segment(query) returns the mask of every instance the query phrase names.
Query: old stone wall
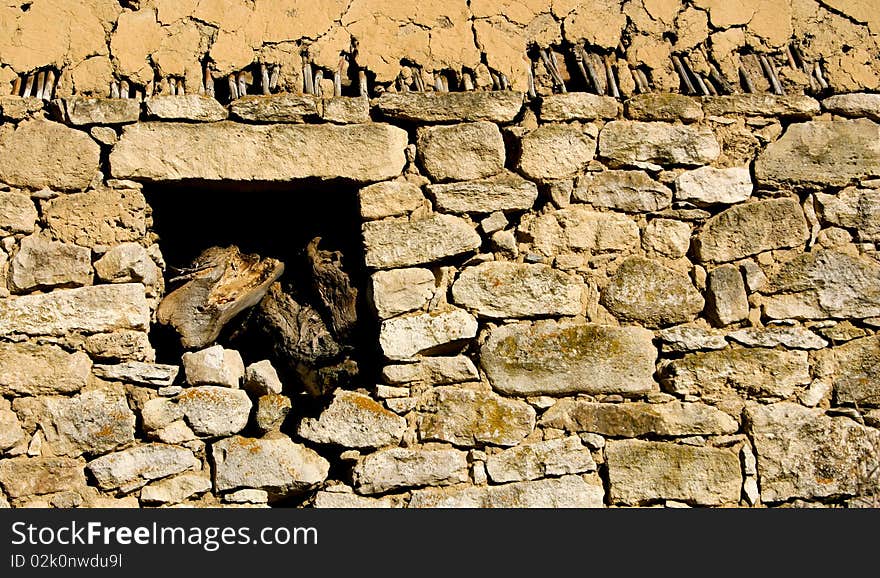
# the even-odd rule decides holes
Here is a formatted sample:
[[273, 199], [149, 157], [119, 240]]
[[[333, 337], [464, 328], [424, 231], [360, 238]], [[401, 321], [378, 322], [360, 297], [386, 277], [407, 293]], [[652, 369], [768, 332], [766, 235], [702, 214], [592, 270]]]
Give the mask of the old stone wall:
[[[0, 23], [16, 33], [0, 40], [0, 63], [12, 83], [49, 66], [62, 78], [54, 94], [0, 96], [0, 507], [286, 506], [320, 507], [854, 507], [875, 505], [880, 445], [880, 97], [871, 93], [875, 63], [855, 64], [880, 24], [856, 2], [755, 2], [744, 20], [739, 3], [624, 2], [620, 14], [582, 2], [493, 6], [421, 3], [429, 23], [367, 3], [328, 4], [300, 19], [294, 1], [280, 20], [277, 2], [242, 2], [242, 15], [207, 2], [143, 2], [135, 9], [94, 1], [64, 22], [64, 41], [33, 24], [35, 16], [76, 4], [37, 0], [0, 11]], [[378, 372], [308, 402], [300, 384], [281, 380], [271, 363], [213, 342], [192, 347], [178, 359], [157, 364], [154, 330], [170, 276], [145, 188], [227, 185], [236, 183], [295, 184], [304, 180], [357, 187], [370, 316], [381, 358]], [[537, 64], [520, 74], [501, 49], [491, 52], [493, 34], [522, 61], [528, 41], [558, 47], [562, 34], [609, 48], [668, 29], [681, 41], [736, 37], [757, 50], [773, 51], [826, 19], [836, 24], [810, 30], [813, 44], [845, 42], [849, 30], [863, 35], [818, 76], [833, 85], [815, 90], [779, 71], [787, 94], [771, 94], [766, 86], [724, 95], [683, 95], [675, 69], [651, 68], [652, 90], [621, 90], [621, 98], [564, 88]], [[313, 65], [322, 67], [320, 46], [337, 58], [357, 36], [359, 64], [371, 73], [368, 96], [335, 95], [282, 79], [267, 95], [207, 95], [203, 64], [220, 76], [283, 53], [300, 60], [301, 37], [308, 38]], [[415, 71], [471, 70], [472, 90], [406, 90], [396, 81], [404, 54]], [[201, 90], [106, 99], [106, 84], [183, 78], [188, 88], [192, 71]], [[489, 90], [493, 77], [510, 76], [509, 90]], [[39, 52], [28, 38], [52, 35]]]

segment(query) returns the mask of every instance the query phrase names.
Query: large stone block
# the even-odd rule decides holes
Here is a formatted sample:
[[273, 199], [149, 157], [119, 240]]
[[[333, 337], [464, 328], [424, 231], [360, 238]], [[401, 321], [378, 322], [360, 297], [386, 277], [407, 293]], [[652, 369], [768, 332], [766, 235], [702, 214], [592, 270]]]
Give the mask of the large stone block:
[[180, 447], [155, 443], [137, 446], [102, 456], [88, 463], [87, 468], [95, 478], [100, 488], [104, 490], [123, 489], [134, 489], [142, 486], [149, 481], [200, 467], [200, 463], [190, 450]]
[[84, 464], [82, 460], [63, 457], [19, 457], [0, 460], [0, 485], [11, 498], [21, 498], [67, 491], [82, 489], [87, 485], [83, 469]]
[[145, 295], [145, 287], [140, 284], [114, 284], [57, 290], [50, 293], [12, 297], [0, 300], [0, 337], [19, 333], [33, 336], [48, 335], [60, 336], [70, 332], [97, 333], [128, 329], [146, 331], [150, 326], [150, 311]]
[[840, 227], [854, 229], [857, 237], [861, 241], [880, 241], [880, 192], [876, 189], [864, 189], [849, 187], [834, 195], [821, 193], [814, 194], [819, 214], [823, 220]]
[[383, 321], [380, 328], [379, 342], [385, 356], [390, 359], [406, 359], [421, 354], [431, 354], [446, 346], [451, 347], [459, 344], [462, 340], [476, 337], [477, 325], [476, 319], [464, 309], [450, 307], [437, 311], [423, 312], [400, 316]]
[[274, 497], [282, 497], [303, 492], [323, 482], [327, 477], [330, 464], [316, 452], [300, 444], [295, 443], [285, 436], [276, 433], [273, 437], [249, 438], [234, 436], [214, 443], [210, 449], [216, 466], [214, 470], [214, 483], [216, 491], [222, 492], [239, 488], [253, 488], [265, 490]]
[[14, 131], [8, 125], [0, 128], [0, 181], [10, 185], [33, 189], [48, 187], [55, 190], [74, 190], [86, 188], [99, 171], [100, 146], [84, 132], [69, 128], [61, 124], [44, 120], [22, 121]]
[[640, 402], [624, 403], [597, 403], [579, 399], [564, 399], [557, 402], [542, 415], [539, 423], [545, 427], [550, 427], [578, 433], [585, 432], [613, 437], [676, 436], [735, 434], [739, 426], [736, 420], [725, 413], [707, 404], [674, 402], [658, 404]]
[[444, 449], [394, 448], [371, 453], [360, 459], [353, 469], [353, 478], [355, 490], [362, 494], [375, 494], [403, 488], [426, 486], [444, 486], [468, 481], [468, 465], [465, 452], [450, 448]]
[[702, 165], [710, 163], [720, 155], [721, 148], [712, 130], [704, 126], [674, 124], [655, 122], [621, 121], [610, 121], [602, 130], [599, 137], [599, 156], [604, 157], [616, 165], [642, 165], [646, 163], [656, 165]]
[[604, 508], [604, 489], [597, 479], [590, 484], [579, 475], [568, 475], [563, 477], [488, 486], [469, 486], [449, 488], [430, 488], [413, 491], [409, 506], [411, 508], [547, 508], [553, 509], [566, 508]]
[[765, 295], [760, 300], [765, 315], [772, 319], [785, 319], [864, 318], [880, 316], [880, 265], [875, 260], [860, 256], [853, 256], [832, 250], [817, 250], [799, 256], [786, 263], [770, 276], [769, 283], [760, 289]]
[[856, 404], [861, 407], [870, 406], [880, 406], [880, 338], [877, 335], [854, 340], [839, 346], [818, 351], [815, 358], [815, 371], [818, 377], [833, 385], [836, 402], [840, 404]]
[[637, 223], [630, 217], [610, 212], [599, 212], [584, 206], [578, 205], [550, 212], [528, 220], [524, 217], [519, 229], [521, 233], [532, 241], [533, 250], [548, 257], [567, 252], [588, 252], [601, 253], [613, 251], [626, 251], [639, 245], [639, 229]]
[[4, 236], [19, 233], [31, 234], [34, 230], [38, 215], [35, 205], [27, 193], [0, 191], [0, 235]]
[[584, 121], [602, 119], [613, 119], [618, 116], [620, 105], [617, 100], [609, 96], [602, 96], [584, 92], [569, 92], [560, 94], [542, 95], [540, 100], [539, 117], [544, 122], [562, 122], [574, 120]]
[[48, 226], [48, 230], [56, 240], [75, 243], [87, 247], [102, 245], [112, 246], [123, 242], [138, 241], [146, 237], [146, 200], [140, 191], [132, 189], [120, 189], [98, 188], [87, 192], [60, 196], [41, 204], [44, 217]]
[[230, 104], [230, 112], [236, 118], [248, 121], [271, 123], [301, 123], [316, 119], [319, 115], [318, 105], [320, 100], [313, 95], [305, 94], [279, 93], [271, 95], [247, 95], [234, 100]]
[[624, 505], [643, 505], [659, 500], [674, 500], [699, 505], [738, 504], [743, 481], [738, 454], [730, 449], [685, 446], [671, 443], [649, 442], [638, 440], [610, 440], [606, 446], [606, 457], [610, 487], [609, 495], [612, 503]]
[[499, 319], [545, 316], [578, 315], [581, 311], [581, 298], [587, 288], [579, 278], [544, 265], [497, 261], [465, 268], [452, 286], [452, 296], [455, 303], [475, 312], [478, 316]]
[[396, 176], [401, 172], [406, 162], [404, 151], [409, 140], [403, 129], [383, 124], [339, 125], [293, 125], [289, 124], [253, 125], [227, 122], [197, 124], [177, 123], [140, 123], [126, 127], [110, 155], [111, 172], [115, 178], [149, 181], [175, 181], [193, 179], [212, 181], [225, 180], [248, 181], [289, 181], [308, 178], [330, 179], [338, 178], [361, 182], [381, 181]]
[[436, 283], [434, 275], [431, 270], [420, 268], [407, 268], [375, 272], [370, 278], [369, 299], [380, 319], [388, 318], [403, 313], [419, 309], [426, 305], [436, 290]]
[[545, 181], [570, 177], [583, 170], [595, 156], [596, 146], [595, 138], [589, 134], [579, 125], [555, 124], [547, 124], [531, 131], [522, 137], [520, 144], [520, 154], [517, 164], [518, 170], [527, 178], [538, 181]]
[[54, 345], [40, 345], [25, 343], [0, 343], [0, 395], [40, 395], [58, 393], [72, 393], [80, 390], [88, 381], [92, 364], [88, 356], [81, 352], [71, 354]]
[[669, 188], [653, 179], [643, 171], [612, 170], [595, 173], [590, 173], [578, 179], [578, 183], [573, 193], [573, 199], [598, 207], [602, 207], [630, 212], [650, 212], [662, 210], [671, 205], [673, 193]]
[[809, 232], [803, 211], [795, 198], [780, 198], [760, 201], [733, 206], [708, 220], [695, 240], [696, 253], [699, 259], [710, 262], [729, 262], [766, 251], [799, 246], [805, 243], [809, 237]]
[[876, 448], [879, 442], [877, 430], [865, 427], [846, 417], [830, 417], [823, 410], [807, 408], [789, 401], [768, 405], [754, 405], [746, 409], [745, 416], [747, 430], [754, 443], [762, 501], [770, 504], [795, 498], [814, 499], [858, 493], [858, 477], [856, 473], [860, 463], [875, 464], [877, 459]]
[[65, 99], [66, 114], [70, 124], [77, 126], [98, 124], [103, 125], [113, 125], [137, 122], [139, 118], [141, 109], [141, 103], [139, 99], [127, 98], [75, 98]]
[[213, 97], [195, 94], [187, 95], [159, 95], [145, 99], [146, 114], [149, 117], [161, 120], [184, 120], [206, 122], [214, 122], [224, 120], [228, 117], [228, 110]]
[[46, 240], [35, 235], [31, 235], [22, 239], [20, 247], [10, 264], [10, 282], [14, 291], [23, 292], [35, 289], [47, 289], [57, 287], [91, 285], [93, 276], [90, 249], [72, 244]]
[[642, 322], [652, 328], [691, 321], [702, 311], [705, 303], [704, 299], [687, 275], [654, 261], [640, 257], [628, 257], [618, 268], [601, 294], [600, 303], [619, 319]]
[[418, 219], [396, 218], [364, 223], [362, 227], [366, 265], [372, 268], [386, 268], [403, 267], [429, 263], [477, 249], [483, 241], [473, 226], [463, 219], [450, 215], [434, 214], [426, 218]]
[[535, 184], [509, 172], [504, 172], [491, 178], [469, 181], [428, 185], [425, 189], [433, 197], [438, 211], [454, 213], [473, 213], [484, 214], [499, 211], [511, 211], [531, 209], [538, 197], [538, 190]]
[[820, 110], [818, 101], [806, 95], [786, 95], [756, 94], [743, 94], [703, 97], [703, 108], [706, 115], [714, 116], [735, 115], [758, 116], [778, 116], [788, 118], [807, 118], [819, 114]]
[[531, 443], [524, 443], [517, 446], [489, 456], [486, 462], [486, 468], [490, 479], [496, 483], [514, 482], [537, 479], [547, 476], [556, 476], [596, 471], [597, 467], [589, 449], [583, 445], [577, 435], [568, 437]]
[[467, 91], [463, 92], [430, 92], [384, 93], [375, 101], [375, 105], [385, 117], [401, 120], [420, 122], [439, 122], [486, 121], [498, 123], [512, 122], [519, 113], [523, 105], [524, 93], [511, 91]]
[[444, 441], [459, 446], [471, 447], [484, 444], [507, 446], [514, 446], [533, 431], [535, 423], [535, 410], [529, 405], [522, 401], [506, 399], [493, 393], [445, 386], [435, 388], [423, 405], [426, 411], [423, 415], [419, 429], [423, 441]]
[[301, 421], [297, 432], [300, 437], [312, 442], [322, 444], [335, 444], [348, 448], [375, 448], [399, 444], [408, 425], [405, 419], [389, 411], [368, 396], [351, 391], [337, 390], [330, 405], [316, 418], [306, 417]]
[[503, 170], [505, 162], [505, 146], [500, 130], [496, 125], [488, 122], [475, 122], [444, 126], [419, 127], [417, 131], [417, 150], [419, 159], [427, 174], [435, 181], [462, 181], [489, 177]]
[[818, 188], [830, 186], [845, 186], [856, 180], [880, 175], [880, 125], [868, 119], [815, 121], [790, 125], [780, 138], [766, 147], [755, 162], [755, 174], [759, 183], [766, 186], [812, 186]]
[[596, 394], [603, 393], [641, 393], [657, 389], [653, 377], [657, 351], [652, 342], [653, 332], [637, 327], [615, 327], [564, 321], [560, 322], [547, 320], [532, 324], [521, 322], [504, 325], [491, 330], [480, 351], [480, 361], [494, 389], [506, 394], [527, 396], [532, 395], [558, 395], [578, 393]]

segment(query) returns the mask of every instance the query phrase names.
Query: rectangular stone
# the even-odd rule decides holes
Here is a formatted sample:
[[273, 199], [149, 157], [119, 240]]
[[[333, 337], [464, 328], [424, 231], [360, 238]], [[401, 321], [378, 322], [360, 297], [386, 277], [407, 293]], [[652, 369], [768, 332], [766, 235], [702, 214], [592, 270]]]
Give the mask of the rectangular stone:
[[820, 107], [818, 101], [806, 95], [741, 94], [735, 95], [713, 96], [703, 97], [703, 108], [706, 115], [712, 116], [735, 115], [760, 116], [777, 116], [793, 118], [807, 118], [820, 113]]
[[620, 109], [618, 101], [612, 97], [596, 95], [584, 92], [568, 92], [568, 93], [545, 95], [541, 97], [539, 115], [540, 119], [544, 122], [563, 122], [573, 120], [613, 119], [617, 117]]
[[67, 116], [70, 123], [75, 126], [97, 124], [105, 125], [112, 124], [121, 124], [137, 122], [140, 116], [141, 104], [138, 99], [112, 98], [72, 98], [65, 101]]
[[146, 112], [148, 117], [164, 120], [185, 120], [205, 122], [209, 122], [225, 120], [228, 116], [228, 110], [215, 99], [204, 95], [193, 94], [191, 95], [162, 95], [150, 97], [145, 100]]
[[92, 333], [107, 332], [124, 329], [145, 330], [150, 326], [150, 311], [145, 294], [145, 287], [141, 284], [127, 284], [102, 285], [71, 289], [57, 290], [50, 293], [12, 297], [0, 300], [0, 336], [19, 334], [60, 336], [70, 332]]
[[39, 345], [27, 343], [0, 343], [0, 396], [39, 395], [61, 393], [72, 393], [80, 390], [89, 380], [92, 363], [88, 356], [81, 352], [71, 354], [54, 345]]
[[318, 98], [312, 95], [282, 93], [271, 95], [248, 95], [232, 101], [230, 105], [231, 114], [236, 118], [248, 121], [263, 122], [302, 123], [318, 117]]
[[365, 182], [385, 180], [400, 174], [406, 163], [405, 150], [408, 144], [408, 134], [402, 129], [385, 124], [321, 125], [251, 125], [226, 121], [214, 123], [140, 123], [126, 127], [110, 155], [113, 177], [146, 181], [176, 181], [194, 179], [209, 181], [221, 180], [283, 182], [309, 178], [330, 179], [337, 178]]
[[440, 488], [430, 488], [414, 491], [409, 506], [411, 508], [604, 508], [604, 490], [600, 482], [596, 478], [594, 483], [589, 483], [580, 476], [569, 475], [563, 477], [489, 486], [460, 486], [448, 489]]
[[384, 93], [375, 103], [381, 113], [388, 118], [420, 122], [469, 121], [487, 121], [499, 123], [512, 122], [522, 109], [524, 93], [509, 91], [466, 91], [464, 92], [430, 92]]

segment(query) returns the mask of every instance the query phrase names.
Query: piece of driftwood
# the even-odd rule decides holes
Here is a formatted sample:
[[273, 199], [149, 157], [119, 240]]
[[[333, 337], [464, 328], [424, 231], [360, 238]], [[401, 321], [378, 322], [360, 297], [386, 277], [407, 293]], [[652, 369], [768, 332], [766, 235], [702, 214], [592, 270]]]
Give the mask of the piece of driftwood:
[[312, 288], [320, 300], [332, 331], [337, 340], [345, 342], [350, 338], [357, 324], [357, 289], [352, 286], [349, 276], [342, 268], [342, 253], [338, 251], [330, 251], [319, 248], [321, 237], [316, 237], [306, 246], [306, 255], [311, 271]]
[[243, 254], [237, 246], [208, 248], [201, 253], [183, 275], [168, 282], [185, 281], [182, 285], [173, 290], [160, 302], [157, 312], [157, 318], [160, 323], [172, 326], [180, 336], [183, 347], [188, 349], [205, 347], [217, 339], [226, 323], [246, 309], [259, 303], [273, 283], [280, 277], [284, 270], [284, 264], [277, 259], [263, 258], [255, 254]]
[[[337, 377], [342, 374], [349, 374], [352, 362], [346, 364], [345, 356], [349, 348], [337, 341], [320, 312], [309, 304], [293, 287], [285, 288], [279, 281], [272, 284], [258, 306], [248, 316], [241, 334], [254, 337], [268, 346], [277, 370], [285, 376], [297, 376], [311, 394], [317, 396], [324, 394], [338, 385]], [[339, 370], [331, 369], [344, 363]]]

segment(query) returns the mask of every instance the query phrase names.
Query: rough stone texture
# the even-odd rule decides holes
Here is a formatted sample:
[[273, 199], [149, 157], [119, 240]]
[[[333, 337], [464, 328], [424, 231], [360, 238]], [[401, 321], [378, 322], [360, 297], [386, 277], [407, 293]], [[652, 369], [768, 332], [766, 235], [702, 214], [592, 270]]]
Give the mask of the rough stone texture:
[[817, 115], [820, 111], [819, 103], [813, 98], [803, 95], [744, 94], [716, 96], [702, 97], [702, 103], [705, 114], [711, 116], [737, 115], [758, 116], [775, 116], [793, 118], [807, 118]]
[[794, 498], [813, 499], [857, 492], [855, 470], [860, 460], [876, 460], [877, 431], [867, 428], [846, 417], [832, 417], [825, 415], [823, 410], [806, 408], [788, 401], [765, 406], [753, 405], [747, 408], [745, 414], [747, 430], [753, 440], [757, 458], [762, 501], [766, 503], [780, 502]]
[[226, 349], [219, 345], [214, 346], [194, 352], [187, 352], [183, 354], [182, 361], [187, 383], [191, 385], [218, 385], [233, 388], [237, 388], [245, 374], [245, 367], [240, 354], [236, 350]]
[[69, 128], [61, 124], [43, 120], [28, 120], [20, 123], [15, 130], [0, 130], [0, 182], [35, 190], [48, 187], [54, 190], [76, 190], [86, 188], [99, 171], [100, 147], [84, 132]]
[[531, 209], [538, 197], [538, 189], [536, 185], [511, 172], [503, 172], [491, 178], [471, 181], [428, 185], [426, 189], [433, 199], [437, 210], [452, 213], [473, 213], [484, 214], [499, 211], [513, 211]]
[[653, 92], [635, 95], [625, 102], [625, 110], [628, 118], [639, 121], [665, 121], [672, 122], [678, 120], [687, 123], [696, 122], [702, 120], [704, 115], [701, 103], [695, 99], [681, 94]]
[[135, 122], [139, 119], [141, 106], [139, 99], [123, 98], [72, 98], [64, 101], [68, 121], [75, 126], [99, 124], [104, 125], [110, 125], [123, 124]]
[[270, 95], [249, 95], [233, 100], [230, 104], [231, 115], [239, 119], [252, 122], [301, 123], [319, 117], [317, 97], [307, 94], [296, 94], [283, 93]]
[[667, 378], [664, 382], [672, 393], [679, 395], [700, 395], [704, 398], [712, 400], [724, 395], [730, 387], [746, 395], [763, 398], [786, 398], [792, 395], [798, 387], [809, 384], [811, 380], [809, 369], [808, 355], [806, 351], [785, 351], [759, 348], [755, 349], [734, 349], [687, 354], [682, 358], [671, 361], [668, 368]]
[[764, 315], [772, 319], [796, 318], [801, 319], [848, 318], [864, 318], [880, 316], [880, 265], [873, 259], [852, 256], [832, 250], [818, 250], [795, 257], [771, 276], [769, 283], [760, 290], [768, 295], [762, 299]]
[[197, 473], [185, 473], [180, 475], [151, 484], [141, 489], [140, 496], [141, 502], [149, 504], [176, 504], [182, 502], [195, 495], [210, 491], [213, 486], [208, 476]]
[[684, 446], [675, 444], [632, 440], [609, 440], [605, 450], [610, 484], [609, 495], [613, 503], [631, 505], [642, 505], [658, 500], [675, 500], [698, 505], [736, 504], [739, 500], [743, 481], [738, 455], [729, 449]]
[[745, 201], [751, 196], [753, 187], [750, 172], [747, 167], [718, 168], [707, 166], [683, 173], [676, 178], [676, 185], [675, 200], [680, 201], [686, 201], [702, 207], [725, 204], [733, 204]]
[[838, 226], [855, 229], [857, 238], [862, 241], [880, 241], [880, 191], [873, 189], [862, 189], [850, 187], [845, 189], [834, 195], [816, 193], [815, 198], [819, 215], [825, 221]]
[[491, 480], [496, 483], [516, 482], [547, 477], [596, 471], [596, 465], [588, 448], [583, 445], [577, 436], [532, 443], [524, 443], [518, 446], [490, 456], [486, 463], [486, 470]]
[[709, 272], [707, 283], [707, 316], [720, 326], [728, 325], [748, 318], [749, 310], [749, 303], [742, 275], [738, 267], [734, 265], [727, 264], [716, 268]]
[[118, 488], [137, 488], [150, 481], [200, 467], [200, 462], [189, 449], [157, 443], [149, 443], [102, 456], [88, 463], [87, 468], [97, 481], [99, 487], [104, 490], [110, 490]]
[[357, 97], [335, 96], [331, 98], [324, 98], [322, 102], [323, 108], [322, 113], [322, 117], [325, 121], [342, 124], [353, 124], [366, 123], [370, 122], [370, 104], [367, 98]]
[[720, 155], [721, 149], [716, 137], [709, 128], [702, 126], [691, 126], [655, 122], [619, 121], [610, 121], [601, 132], [599, 139], [599, 156], [607, 159], [614, 165], [638, 165], [646, 163], [657, 165], [701, 165], [710, 163]]
[[87, 248], [71, 244], [45, 240], [35, 235], [31, 235], [22, 239], [19, 250], [11, 261], [9, 278], [12, 288], [20, 292], [66, 286], [70, 287], [90, 285], [92, 281], [91, 251]]
[[384, 319], [403, 313], [419, 309], [426, 305], [435, 292], [436, 281], [433, 273], [429, 269], [413, 268], [375, 272], [370, 278], [370, 300], [379, 318]]
[[501, 171], [505, 163], [505, 149], [503, 139], [497, 125], [487, 122], [476, 122], [443, 126], [419, 127], [417, 131], [417, 149], [419, 161], [426, 172], [434, 181], [467, 180], [478, 179], [491, 176]]
[[382, 370], [382, 377], [388, 384], [404, 384], [414, 382], [418, 382], [439, 385], [479, 380], [479, 374], [473, 362], [467, 356], [455, 356], [453, 357], [426, 357], [418, 360], [413, 363], [390, 365], [385, 366]]
[[357, 495], [349, 487], [347, 491], [329, 491], [321, 490], [316, 493], [313, 505], [314, 508], [332, 509], [346, 508], [367, 509], [400, 507], [395, 499], [390, 496], [386, 496], [375, 498]]
[[203, 122], [214, 122], [224, 120], [228, 117], [228, 110], [214, 98], [196, 94], [181, 95], [165, 95], [153, 96], [145, 99], [146, 115], [151, 118], [168, 121], [173, 120], [185, 120]]
[[252, 406], [250, 399], [244, 390], [217, 386], [201, 386], [186, 389], [181, 395], [177, 397], [177, 402], [185, 417], [187, 423], [196, 434], [209, 437], [226, 436], [240, 432], [247, 425]]
[[800, 326], [771, 325], [764, 328], [747, 328], [728, 333], [727, 337], [731, 340], [750, 347], [775, 347], [779, 345], [791, 349], [821, 349], [829, 344], [828, 342], [811, 331]]
[[690, 248], [691, 234], [692, 227], [686, 222], [670, 219], [656, 218], [649, 222], [642, 236], [642, 246], [646, 249], [674, 259], [684, 257]]
[[40, 395], [58, 393], [73, 393], [85, 386], [89, 378], [92, 363], [88, 356], [81, 352], [70, 354], [53, 345], [38, 345], [26, 343], [0, 343], [0, 395]]
[[34, 114], [44, 109], [44, 100], [33, 97], [24, 97], [9, 95], [0, 95], [0, 116], [10, 120], [17, 121], [23, 120]]
[[[342, 178], [360, 182], [379, 181], [399, 175], [405, 164], [406, 132], [399, 128], [381, 124], [343, 125], [324, 124], [320, 125], [252, 125], [228, 122], [190, 124], [188, 123], [137, 123], [125, 128], [119, 142], [111, 151], [110, 162], [114, 178], [150, 181], [177, 181], [185, 179], [255, 181], [288, 181], [305, 178]], [[235, 146], [218, 146], [220, 143], [235, 143]]]
[[419, 187], [407, 181], [386, 181], [367, 186], [359, 190], [358, 197], [361, 217], [365, 220], [374, 220], [388, 217], [404, 215], [413, 211], [424, 205], [425, 199]]
[[653, 179], [646, 173], [642, 171], [610, 170], [586, 175], [578, 179], [578, 184], [573, 193], [573, 199], [598, 207], [602, 207], [630, 212], [649, 212], [663, 210], [671, 205], [673, 193], [669, 188]]
[[57, 492], [72, 491], [83, 488], [86, 484], [83, 468], [84, 464], [81, 460], [63, 457], [19, 457], [0, 460], [0, 485], [11, 498], [21, 498], [36, 495], [52, 494]]
[[367, 222], [362, 225], [366, 265], [372, 268], [384, 268], [403, 267], [428, 263], [474, 250], [481, 245], [482, 240], [472, 225], [460, 218], [451, 215], [433, 214], [425, 218], [418, 219], [396, 218]]
[[57, 396], [16, 399], [13, 405], [30, 431], [38, 427], [44, 435], [43, 452], [50, 448], [53, 455], [75, 457], [82, 455], [94, 456], [106, 453], [120, 446], [134, 441], [135, 416], [128, 405], [125, 390], [121, 385], [105, 386], [90, 389], [70, 398]]
[[715, 262], [729, 262], [766, 251], [803, 245], [809, 237], [809, 232], [804, 214], [797, 200], [790, 198], [779, 198], [747, 203], [734, 206], [711, 218], [704, 225], [701, 232], [694, 239], [697, 257], [702, 261]]
[[790, 125], [782, 137], [767, 146], [755, 162], [755, 174], [759, 183], [766, 186], [812, 186], [819, 187], [848, 185], [851, 181], [880, 175], [880, 125], [867, 119], [856, 120], [814, 121]]
[[4, 400], [0, 402], [0, 453], [4, 452], [14, 447], [25, 439], [25, 433], [21, 426], [19, 419], [16, 413], [11, 410]]
[[468, 481], [468, 466], [465, 452], [453, 449], [433, 449], [393, 448], [372, 453], [359, 460], [352, 471], [355, 491], [362, 494], [375, 494], [403, 488], [426, 486], [444, 486]]
[[478, 316], [496, 319], [521, 318], [550, 315], [555, 316], [576, 315], [581, 312], [581, 296], [586, 290], [586, 286], [576, 277], [553, 269], [547, 265], [506, 262], [498, 261], [465, 268], [452, 286], [452, 297], [455, 303], [475, 312]]
[[485, 444], [507, 446], [514, 446], [531, 433], [535, 424], [535, 410], [525, 402], [506, 399], [488, 392], [446, 386], [434, 388], [430, 400], [425, 402], [427, 411], [424, 415], [419, 430], [422, 441], [444, 441], [459, 446], [469, 447]]
[[583, 206], [573, 206], [541, 215], [526, 223], [521, 224], [520, 231], [532, 240], [533, 249], [543, 255], [550, 256], [572, 251], [601, 253], [611, 251], [624, 251], [639, 245], [639, 231], [637, 223], [626, 216], [613, 213], [599, 212]]
[[617, 117], [620, 106], [617, 100], [608, 96], [602, 96], [584, 92], [566, 92], [568, 93], [542, 95], [540, 101], [539, 117], [544, 122], [555, 122], [577, 120], [587, 121], [601, 119], [613, 119]]
[[704, 299], [687, 276], [657, 262], [640, 257], [629, 257], [621, 264], [602, 293], [600, 303], [620, 319], [642, 322], [650, 327], [656, 327], [686, 322], [694, 319], [704, 308]]
[[657, 336], [663, 344], [664, 351], [677, 352], [685, 352], [701, 350], [711, 350], [724, 349], [728, 344], [723, 333], [719, 331], [691, 325], [680, 325], [658, 331]]
[[272, 437], [250, 438], [235, 436], [218, 441], [210, 447], [216, 466], [214, 470], [214, 486], [216, 491], [226, 491], [241, 488], [253, 488], [265, 490], [274, 498], [300, 493], [316, 486], [326, 479], [329, 471], [329, 463], [313, 450], [294, 442], [284, 435], [276, 434]]
[[109, 380], [120, 381], [128, 383], [156, 387], [172, 386], [180, 368], [175, 365], [148, 363], [131, 361], [111, 365], [101, 364], [93, 366], [93, 373], [97, 376]]
[[384, 93], [375, 101], [375, 105], [384, 117], [401, 120], [421, 122], [442, 122], [485, 121], [500, 123], [510, 123], [519, 113], [523, 105], [524, 93], [509, 91], [468, 91], [466, 92], [432, 92]]
[[454, 308], [447, 308], [442, 310], [411, 314], [384, 320], [380, 328], [379, 342], [385, 356], [390, 359], [405, 359], [421, 354], [430, 354], [442, 346], [474, 337], [477, 332], [477, 320], [464, 309]]
[[292, 407], [292, 403], [289, 397], [283, 395], [270, 393], [259, 397], [257, 401], [257, 408], [254, 417], [254, 422], [260, 432], [265, 433], [279, 431]]
[[816, 352], [815, 369], [816, 375], [832, 384], [836, 402], [840, 404], [858, 404], [859, 407], [880, 405], [880, 336], [872, 336], [854, 340], [842, 345]]
[[409, 504], [410, 508], [566, 508], [603, 508], [604, 490], [599, 483], [587, 483], [581, 476], [569, 475], [554, 479], [547, 479], [492, 486], [453, 488], [448, 490], [432, 488], [414, 491]]
[[43, 215], [48, 226], [48, 230], [57, 241], [70, 242], [89, 247], [100, 245], [110, 246], [127, 241], [138, 241], [146, 236], [146, 202], [142, 193], [136, 190], [100, 188], [81, 193], [66, 195], [41, 203]]
[[587, 432], [613, 437], [674, 436], [716, 435], [735, 433], [739, 427], [737, 421], [722, 411], [701, 403], [684, 403], [676, 401], [660, 404], [639, 402], [615, 404], [611, 403], [596, 403], [578, 399], [564, 399], [557, 402], [542, 415], [539, 422], [544, 427], [551, 427], [577, 433]]
[[822, 107], [825, 111], [845, 117], [866, 117], [876, 121], [880, 121], [880, 95], [871, 93], [852, 93], [850, 94], [839, 94], [833, 95], [825, 99], [821, 103]]
[[349, 391], [337, 390], [330, 405], [323, 411], [317, 419], [307, 417], [302, 420], [297, 432], [300, 437], [312, 442], [322, 444], [335, 444], [348, 448], [375, 448], [399, 444], [407, 425], [405, 419], [385, 409], [378, 403], [366, 395]]
[[585, 168], [596, 155], [596, 143], [594, 138], [578, 125], [552, 124], [542, 126], [527, 133], [520, 141], [520, 153], [516, 168], [527, 178], [541, 182], [573, 176]]
[[35, 205], [28, 195], [15, 192], [0, 191], [0, 235], [9, 235], [18, 233], [31, 234], [34, 230], [38, 215]]
[[277, 373], [270, 360], [262, 360], [246, 366], [244, 380], [244, 388], [250, 393], [259, 397], [268, 394], [281, 394], [283, 385]]
[[94, 265], [96, 273], [101, 280], [112, 283], [120, 283], [139, 282], [149, 287], [156, 286], [163, 273], [152, 259], [146, 249], [138, 243], [129, 242], [120, 244], [107, 251]]
[[491, 330], [480, 350], [480, 362], [494, 389], [506, 394], [517, 395], [556, 395], [576, 393], [643, 393], [657, 388], [652, 378], [657, 352], [652, 342], [653, 335], [650, 331], [637, 327], [615, 327], [564, 321], [559, 322], [547, 320], [534, 323], [512, 323]]

